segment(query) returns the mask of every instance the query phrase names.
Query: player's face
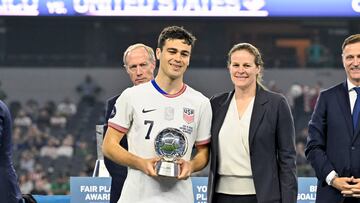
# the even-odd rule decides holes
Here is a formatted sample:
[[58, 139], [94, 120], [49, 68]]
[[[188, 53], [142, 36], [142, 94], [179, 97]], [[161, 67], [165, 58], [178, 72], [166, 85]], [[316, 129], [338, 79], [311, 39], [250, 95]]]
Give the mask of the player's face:
[[350, 44], [346, 45], [343, 51], [342, 57], [343, 65], [345, 69], [347, 76], [351, 82], [355, 85], [360, 85], [360, 42], [356, 42], [358, 43]]
[[155, 66], [154, 62], [149, 60], [149, 56], [147, 52], [144, 47], [140, 47], [133, 50], [129, 53], [128, 54], [126, 58], [127, 66], [126, 64], [126, 69], [133, 84], [136, 85], [146, 82], [152, 79], [153, 79], [153, 74], [155, 67]]
[[231, 79], [236, 88], [245, 89], [253, 85], [256, 85], [256, 80], [259, 73], [260, 69], [255, 63], [255, 56], [250, 53], [246, 50], [238, 50], [231, 54], [231, 63], [230, 63], [228, 68], [230, 73]]
[[161, 72], [162, 73], [173, 80], [183, 76], [184, 73], [189, 65], [191, 52], [191, 45], [185, 44], [184, 40], [174, 39], [170, 39], [166, 40], [162, 50], [159, 48], [157, 48], [156, 53], [157, 57], [159, 60], [159, 73]]

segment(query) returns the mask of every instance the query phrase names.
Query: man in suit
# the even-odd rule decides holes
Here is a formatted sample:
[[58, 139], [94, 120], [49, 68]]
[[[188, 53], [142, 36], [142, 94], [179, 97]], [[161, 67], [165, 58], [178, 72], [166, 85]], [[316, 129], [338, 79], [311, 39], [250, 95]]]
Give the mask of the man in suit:
[[[156, 62], [154, 53], [153, 49], [143, 44], [139, 44], [130, 45], [124, 53], [123, 60], [124, 66], [133, 84], [136, 85], [149, 81], [153, 78], [153, 74], [155, 67]], [[127, 175], [127, 167], [119, 165], [115, 163], [106, 157], [104, 157], [104, 161], [107, 168], [112, 178], [111, 188], [110, 203], [116, 203], [120, 197], [122, 188]], [[107, 122], [109, 118], [115, 114], [115, 112], [112, 112], [116, 101], [119, 95], [117, 95], [107, 100], [104, 129], [104, 137], [107, 129]], [[120, 145], [127, 149], [127, 140], [122, 138]]]
[[18, 203], [22, 201], [22, 198], [18, 183], [17, 175], [13, 167], [12, 158], [11, 160], [12, 152], [12, 142], [11, 138], [12, 132], [12, 126], [10, 113], [6, 105], [0, 100], [0, 201], [4, 203]]
[[349, 203], [360, 203], [360, 155], [359, 114], [360, 107], [356, 104], [360, 101], [360, 91], [356, 88], [360, 86], [360, 34], [355, 34], [345, 39], [342, 48], [342, 59], [344, 68], [347, 76], [347, 80], [335, 86], [321, 92], [316, 104], [309, 126], [309, 135], [307, 142], [305, 153], [316, 173], [318, 179], [317, 196], [316, 203], [336, 203], [340, 202]]

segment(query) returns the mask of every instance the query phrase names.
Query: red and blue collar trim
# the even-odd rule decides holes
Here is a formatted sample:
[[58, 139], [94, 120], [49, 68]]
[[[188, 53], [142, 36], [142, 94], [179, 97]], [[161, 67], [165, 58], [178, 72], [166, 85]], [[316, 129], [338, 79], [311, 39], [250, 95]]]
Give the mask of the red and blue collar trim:
[[155, 89], [160, 93], [164, 95], [167, 95], [167, 93], [159, 87], [154, 78], [152, 81], [151, 79], [151, 82]]
[[180, 95], [185, 92], [187, 86], [184, 83], [182, 87], [177, 93], [173, 94], [169, 94], [159, 87], [159, 86], [156, 82], [154, 78], [152, 81], [151, 79], [151, 82], [154, 87], [158, 92], [167, 97], [172, 98], [176, 97]]

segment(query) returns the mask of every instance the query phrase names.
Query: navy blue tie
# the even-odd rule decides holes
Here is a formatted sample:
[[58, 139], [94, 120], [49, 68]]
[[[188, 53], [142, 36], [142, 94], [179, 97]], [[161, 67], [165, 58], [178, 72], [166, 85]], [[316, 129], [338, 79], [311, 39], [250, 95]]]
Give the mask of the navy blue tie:
[[357, 129], [359, 116], [360, 110], [360, 87], [354, 87], [356, 88], [352, 88], [356, 91], [357, 95], [357, 96], [353, 110], [353, 122], [354, 130], [356, 130]]

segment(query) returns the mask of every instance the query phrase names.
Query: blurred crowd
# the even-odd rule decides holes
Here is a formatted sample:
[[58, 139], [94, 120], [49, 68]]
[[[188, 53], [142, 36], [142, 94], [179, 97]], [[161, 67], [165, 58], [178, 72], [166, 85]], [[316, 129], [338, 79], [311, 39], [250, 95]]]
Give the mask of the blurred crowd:
[[268, 85], [269, 89], [273, 91], [278, 92], [284, 94], [287, 98], [292, 111], [295, 126], [296, 136], [297, 167], [297, 176], [302, 177], [315, 176], [314, 171], [306, 159], [304, 150], [308, 133], [308, 122], [310, 121], [312, 113], [315, 107], [317, 99], [322, 88], [322, 83], [318, 82], [313, 86], [295, 83], [291, 85], [289, 89], [285, 92], [278, 88], [274, 81], [270, 81]]
[[[90, 131], [95, 131], [96, 120], [86, 119], [87, 111], [96, 110], [100, 116], [103, 110], [101, 103], [96, 106], [83, 101], [76, 105], [69, 98], [65, 98], [63, 101], [57, 104], [51, 101], [46, 102], [44, 105], [39, 105], [36, 100], [29, 100], [24, 104], [16, 101], [10, 102], [10, 110], [13, 116], [13, 157], [16, 170], [19, 177], [20, 185], [22, 193], [41, 194], [68, 194], [70, 189], [69, 184], [69, 176], [91, 176], [92, 174], [96, 159], [95, 133], [91, 133], [87, 132], [86, 135], [82, 135], [83, 128], [90, 128]], [[78, 112], [80, 108], [84, 112]], [[78, 108], [79, 104], [83, 107]]]

